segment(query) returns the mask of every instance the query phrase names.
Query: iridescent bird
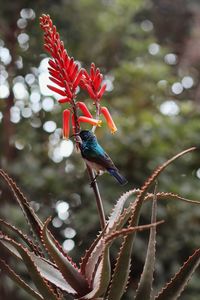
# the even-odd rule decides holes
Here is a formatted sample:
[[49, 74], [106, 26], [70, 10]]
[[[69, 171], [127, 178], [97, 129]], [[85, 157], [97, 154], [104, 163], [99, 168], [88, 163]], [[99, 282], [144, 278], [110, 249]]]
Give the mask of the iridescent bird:
[[114, 176], [117, 181], [122, 185], [126, 184], [127, 182], [126, 178], [121, 175], [118, 170], [109, 156], [99, 144], [96, 137], [91, 131], [83, 130], [82, 130], [79, 135], [81, 137], [82, 143], [80, 143], [80, 148], [82, 156], [86, 162], [91, 168], [97, 172], [97, 176], [106, 171], [111, 175]]

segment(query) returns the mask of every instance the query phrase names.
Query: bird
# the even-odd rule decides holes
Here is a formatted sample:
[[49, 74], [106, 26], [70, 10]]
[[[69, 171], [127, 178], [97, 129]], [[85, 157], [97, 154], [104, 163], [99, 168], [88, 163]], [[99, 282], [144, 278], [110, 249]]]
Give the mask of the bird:
[[93, 169], [97, 174], [94, 180], [96, 179], [98, 175], [100, 175], [106, 171], [116, 179], [121, 185], [125, 185], [128, 182], [125, 177], [120, 174], [118, 169], [117, 168], [114, 164], [112, 160], [98, 142], [97, 138], [96, 137], [93, 132], [87, 130], [83, 130], [81, 131], [80, 131], [79, 135], [81, 139], [80, 148], [81, 154], [87, 165]]

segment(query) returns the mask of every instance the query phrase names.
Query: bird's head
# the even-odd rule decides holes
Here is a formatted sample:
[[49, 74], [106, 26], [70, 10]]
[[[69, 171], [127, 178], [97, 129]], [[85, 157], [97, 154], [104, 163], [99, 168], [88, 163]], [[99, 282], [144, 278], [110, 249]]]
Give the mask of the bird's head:
[[82, 130], [79, 135], [80, 135], [80, 136], [82, 140], [83, 141], [87, 141], [88, 140], [96, 138], [95, 137], [95, 135], [90, 131], [86, 130]]

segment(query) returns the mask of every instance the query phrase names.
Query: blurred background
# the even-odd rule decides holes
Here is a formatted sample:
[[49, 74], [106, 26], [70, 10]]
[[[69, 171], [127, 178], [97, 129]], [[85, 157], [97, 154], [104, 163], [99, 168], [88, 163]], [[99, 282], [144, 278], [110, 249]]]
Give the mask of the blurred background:
[[[96, 0], [45, 0], [31, 1], [26, 0], [8, 1], [0, 1], [0, 164], [16, 181], [30, 201], [33, 207], [41, 219], [45, 220], [50, 214], [53, 218], [51, 228], [56, 237], [77, 263], [99, 230], [99, 224], [94, 196], [88, 182], [87, 174], [79, 153], [75, 151], [72, 141], [62, 141], [62, 107], [57, 104], [56, 97], [46, 86], [48, 79], [47, 67], [48, 57], [43, 48], [43, 33], [39, 26], [39, 18], [42, 13], [50, 14], [65, 44], [66, 50], [88, 70], [92, 61], [100, 67], [107, 83], [107, 91], [102, 101], [110, 110], [118, 128], [117, 134], [111, 136], [105, 125], [96, 132], [101, 143], [130, 183], [124, 187], [119, 186], [111, 176], [105, 175], [98, 180], [107, 216], [113, 205], [122, 193], [134, 187], [139, 187], [157, 166], [171, 156], [193, 145], [199, 145], [200, 127], [200, 4], [198, 0]], [[154, 284], [158, 290], [178, 269], [183, 262], [199, 245], [200, 208], [178, 202], [160, 201], [158, 208], [158, 219], [165, 219], [166, 223], [158, 228], [156, 271]], [[185, 197], [199, 200], [200, 182], [200, 162], [198, 154], [189, 154], [176, 162], [161, 175], [158, 182], [158, 190], [178, 193]], [[5, 184], [0, 181], [0, 216], [28, 233], [28, 228], [20, 210]], [[132, 270], [130, 281], [130, 290], [133, 296], [141, 272], [146, 251], [148, 233], [137, 234], [134, 248]], [[31, 299], [0, 272], [0, 299], [26, 300]], [[199, 279], [200, 272], [197, 270], [181, 299], [194, 300], [199, 299], [200, 290]], [[28, 280], [26, 269], [6, 254], [8, 261]], [[148, 223], [150, 219], [150, 204], [145, 204], [142, 211], [141, 223]], [[113, 263], [119, 246], [119, 240], [113, 247], [111, 256]], [[127, 293], [123, 299], [134, 299]], [[85, 100], [90, 106], [92, 100]]]

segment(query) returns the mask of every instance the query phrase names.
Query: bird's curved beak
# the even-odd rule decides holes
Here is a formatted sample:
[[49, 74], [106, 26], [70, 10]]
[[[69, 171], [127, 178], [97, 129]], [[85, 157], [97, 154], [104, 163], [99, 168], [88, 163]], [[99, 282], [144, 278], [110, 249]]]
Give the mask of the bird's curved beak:
[[75, 137], [75, 141], [78, 143], [82, 144], [82, 140], [79, 134], [80, 133], [76, 133], [74, 134], [73, 134], [69, 137], [71, 138]]

